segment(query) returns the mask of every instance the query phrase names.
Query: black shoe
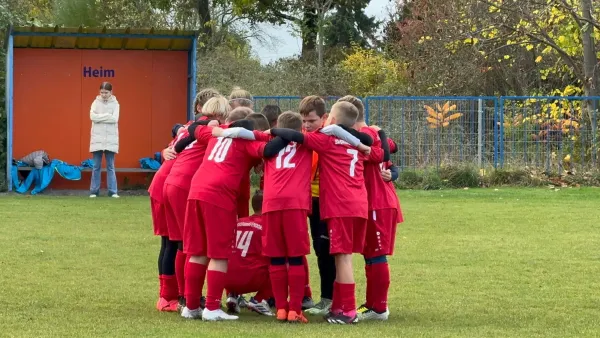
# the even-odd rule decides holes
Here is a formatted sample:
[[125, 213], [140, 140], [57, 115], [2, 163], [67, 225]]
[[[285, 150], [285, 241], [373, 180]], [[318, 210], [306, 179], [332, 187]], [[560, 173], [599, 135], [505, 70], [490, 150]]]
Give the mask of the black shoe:
[[335, 314], [331, 312], [330, 312], [324, 317], [326, 321], [332, 324], [343, 324], [341, 325], [350, 324], [354, 324], [358, 322], [358, 317], [356, 314], [354, 317], [350, 317], [345, 315], [341, 312], [337, 314]]

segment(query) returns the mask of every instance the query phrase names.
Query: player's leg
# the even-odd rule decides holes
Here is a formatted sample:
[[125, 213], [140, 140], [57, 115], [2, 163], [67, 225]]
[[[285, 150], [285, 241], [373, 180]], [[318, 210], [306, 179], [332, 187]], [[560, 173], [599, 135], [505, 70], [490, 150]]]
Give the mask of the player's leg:
[[170, 312], [177, 309], [172, 297], [173, 291], [173, 281], [174, 275], [170, 273], [171, 269], [169, 265], [170, 259], [169, 235], [166, 221], [164, 204], [155, 199], [151, 199], [151, 212], [153, 223], [154, 234], [161, 237], [161, 246], [158, 259], [159, 281], [160, 286], [159, 291], [159, 300], [157, 301], [156, 308], [160, 311]]
[[288, 316], [288, 290], [289, 286], [287, 261], [285, 256], [286, 254], [285, 239], [283, 229], [285, 220], [281, 211], [263, 213], [263, 219], [265, 223], [265, 229], [263, 245], [263, 254], [271, 258], [270, 262], [269, 271], [270, 278], [277, 311], [277, 319], [281, 321], [287, 320]]
[[389, 311], [387, 305], [387, 300], [390, 283], [390, 272], [387, 255], [392, 255], [395, 241], [395, 233], [398, 213], [396, 209], [384, 209], [370, 212], [364, 252], [367, 283], [367, 302], [359, 308], [359, 320], [387, 320], [389, 316]]
[[[164, 189], [165, 193], [165, 199], [167, 208], [169, 215], [168, 219], [179, 229], [180, 234], [183, 234], [184, 230], [187, 203], [187, 199], [189, 191], [173, 185], [166, 184]], [[183, 236], [181, 236], [178, 246], [175, 263], [175, 273], [177, 278], [178, 286], [179, 301], [180, 307], [185, 306], [185, 266], [187, 258], [183, 251]]]
[[313, 248], [317, 257], [317, 263], [320, 277], [321, 295], [320, 301], [312, 308], [305, 311], [312, 315], [324, 315], [330, 311], [333, 294], [333, 286], [335, 278], [335, 258], [329, 253], [330, 243], [327, 227], [327, 223], [320, 219], [319, 198], [312, 197], [312, 213], [309, 218], [312, 241], [313, 241]]
[[334, 297], [331, 312], [325, 317], [328, 322], [336, 324], [350, 324], [358, 322], [356, 307], [355, 284], [353, 273], [352, 258], [352, 253], [357, 251], [361, 253], [364, 247], [364, 242], [366, 227], [366, 220], [355, 218], [336, 218], [328, 220], [329, 233], [331, 241], [331, 253], [335, 255], [336, 267], [336, 279], [334, 285]]
[[286, 221], [285, 227], [283, 227], [286, 251], [286, 255], [288, 258], [289, 307], [288, 321], [293, 322], [300, 322], [304, 323], [308, 322], [302, 312], [302, 301], [305, 289], [306, 273], [303, 262], [306, 255], [310, 253], [310, 243], [308, 231], [306, 224], [307, 214], [306, 210], [288, 210], [282, 213], [283, 217]]
[[247, 292], [252, 292], [257, 290], [255, 296], [250, 298], [247, 304], [248, 309], [259, 314], [267, 316], [273, 316], [268, 300], [273, 297], [273, 293], [271, 285], [268, 266], [264, 266], [264, 268], [259, 268], [252, 272], [251, 282], [249, 284], [250, 288]]
[[207, 285], [206, 306], [202, 313], [202, 319], [206, 321], [231, 320], [235, 320], [239, 317], [227, 314], [220, 308], [221, 300], [225, 287], [228, 264], [228, 260], [231, 254], [231, 249], [234, 243], [237, 218], [235, 214], [228, 210], [223, 209], [217, 206], [204, 203], [201, 209], [202, 218], [205, 225], [207, 244], [207, 254], [210, 259], [207, 270]]
[[182, 317], [193, 319], [199, 319], [202, 315], [202, 310], [200, 304], [203, 286], [206, 274], [208, 260], [206, 256], [206, 234], [201, 211], [201, 202], [196, 200], [188, 200], [187, 204], [183, 235], [184, 253], [188, 258], [185, 267], [185, 292], [186, 306], [181, 313]]
[[162, 311], [168, 311], [173, 312], [177, 311], [178, 299], [178, 286], [175, 271], [175, 261], [177, 249], [177, 242], [167, 239], [162, 262], [162, 267], [164, 283], [164, 287], [161, 293], [161, 298], [167, 300], [169, 306], [163, 309]]
[[308, 262], [306, 256], [304, 256], [303, 260], [303, 264], [305, 271], [305, 279], [304, 296], [302, 302], [302, 309], [305, 310], [311, 308], [315, 306], [314, 302], [312, 298], [312, 291], [310, 286], [310, 282], [309, 267]]

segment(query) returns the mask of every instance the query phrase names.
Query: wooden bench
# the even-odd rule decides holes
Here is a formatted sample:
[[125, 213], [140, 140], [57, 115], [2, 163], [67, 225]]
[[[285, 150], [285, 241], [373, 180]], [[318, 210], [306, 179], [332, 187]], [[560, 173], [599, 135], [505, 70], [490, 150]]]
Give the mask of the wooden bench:
[[[157, 171], [157, 170], [152, 169], [132, 168], [115, 168], [115, 172], [137, 173], [153, 173]], [[34, 169], [34, 167], [18, 167], [19, 172], [20, 171], [30, 171]], [[87, 172], [93, 171], [92, 170], [92, 168], [85, 168], [81, 170]], [[102, 168], [101, 171], [103, 172], [107, 172], [106, 168]]]

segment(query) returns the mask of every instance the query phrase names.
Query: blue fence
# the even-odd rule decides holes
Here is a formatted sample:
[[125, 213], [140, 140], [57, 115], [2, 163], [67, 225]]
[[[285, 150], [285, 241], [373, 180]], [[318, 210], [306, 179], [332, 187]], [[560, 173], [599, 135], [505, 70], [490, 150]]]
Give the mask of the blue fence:
[[[600, 107], [600, 97], [478, 97], [474, 96], [454, 97], [391, 97], [377, 96], [364, 99], [366, 120], [384, 129], [399, 144], [399, 152], [393, 156], [394, 162], [403, 169], [420, 169], [445, 165], [467, 164], [482, 167], [527, 167], [545, 171], [561, 172], [597, 168], [598, 150], [598, 111]], [[279, 105], [282, 110], [297, 110], [301, 96], [264, 96], [255, 98], [255, 108], [258, 112], [267, 104]], [[328, 109], [338, 97], [326, 97]]]

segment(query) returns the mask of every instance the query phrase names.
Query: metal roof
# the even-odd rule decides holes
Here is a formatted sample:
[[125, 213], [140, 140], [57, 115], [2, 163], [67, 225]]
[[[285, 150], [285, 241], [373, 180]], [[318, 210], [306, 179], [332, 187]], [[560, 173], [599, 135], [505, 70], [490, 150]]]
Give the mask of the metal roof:
[[44, 27], [28, 26], [26, 27], [12, 27], [8, 30], [13, 37], [14, 48], [45, 48], [68, 49], [101, 49], [124, 50], [182, 50], [187, 51], [193, 49], [193, 42], [197, 36], [196, 31], [174, 29], [173, 30], [129, 28], [111, 29], [104, 27], [97, 28], [83, 27]]

